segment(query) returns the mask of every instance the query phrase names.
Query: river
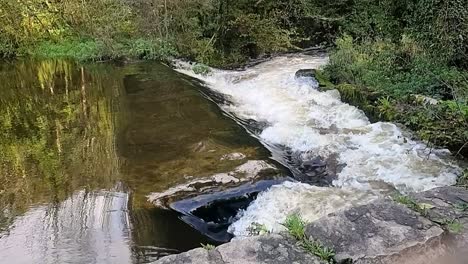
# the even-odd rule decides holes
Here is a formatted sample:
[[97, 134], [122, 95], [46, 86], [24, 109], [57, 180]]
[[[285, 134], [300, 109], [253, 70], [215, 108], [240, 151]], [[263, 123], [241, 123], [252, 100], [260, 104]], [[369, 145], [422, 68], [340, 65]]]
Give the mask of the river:
[[[395, 124], [369, 121], [362, 111], [341, 101], [337, 91], [321, 91], [312, 79], [294, 77], [296, 70], [321, 67], [328, 61], [326, 55], [284, 55], [241, 71], [225, 71], [213, 69], [209, 75], [194, 74], [190, 63], [176, 62], [176, 71], [165, 65], [153, 62], [80, 64], [62, 60], [18, 61], [0, 64], [0, 226], [0, 263], [54, 263], [148, 263], [162, 256], [188, 250], [204, 243], [218, 243], [212, 240], [220, 234], [225, 238], [227, 228], [236, 237], [249, 236], [252, 224], [260, 224], [272, 232], [282, 231], [281, 223], [291, 212], [299, 212], [309, 221], [349, 205], [363, 203], [380, 196], [396, 192], [423, 191], [434, 187], [454, 184], [460, 169], [446, 150], [429, 148]], [[197, 205], [197, 214], [182, 215], [158, 205], [155, 199], [163, 194], [176, 192], [182, 186], [193, 191], [199, 182], [210, 183], [208, 179], [233, 180], [237, 185], [221, 190], [203, 187], [203, 195], [190, 194], [178, 201], [178, 208]], [[275, 168], [275, 177], [263, 176], [257, 180], [251, 174], [260, 166]], [[230, 198], [223, 204], [210, 200], [217, 191]], [[260, 192], [279, 180], [278, 184], [256, 196]], [[247, 188], [254, 196], [246, 195]], [[202, 221], [206, 226], [194, 224]], [[239, 197], [249, 198], [239, 202]]]
[[146, 263], [164, 255], [187, 250], [212, 241], [180, 220], [176, 213], [156, 208], [145, 198], [150, 192], [161, 191], [183, 182], [188, 178], [228, 171], [242, 164], [242, 160], [218, 160], [225, 154], [242, 152], [249, 159], [268, 159], [268, 151], [235, 122], [229, 118], [211, 101], [206, 99], [201, 92], [202, 87], [166, 66], [158, 63], [141, 62], [122, 65], [107, 63], [79, 65], [69, 61], [48, 60], [44, 61], [19, 61], [1, 64], [0, 69], [0, 209], [0, 263], [57, 263]]

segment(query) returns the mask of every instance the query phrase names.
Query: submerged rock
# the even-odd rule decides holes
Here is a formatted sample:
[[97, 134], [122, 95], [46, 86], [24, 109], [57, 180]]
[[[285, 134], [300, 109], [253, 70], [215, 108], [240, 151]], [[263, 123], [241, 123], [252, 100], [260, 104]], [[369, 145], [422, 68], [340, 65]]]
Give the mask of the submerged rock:
[[167, 209], [169, 209], [171, 203], [199, 195], [209, 193], [218, 192], [223, 190], [241, 185], [241, 184], [252, 180], [259, 179], [270, 173], [274, 174], [279, 172], [273, 166], [266, 162], [261, 160], [250, 160], [228, 173], [220, 173], [208, 177], [196, 179], [186, 183], [175, 186], [163, 192], [153, 193], [148, 196], [148, 200], [153, 203], [157, 207]]
[[315, 79], [316, 74], [316, 70], [314, 69], [301, 69], [297, 71], [296, 70], [295, 77], [298, 78], [313, 78]]
[[[255, 199], [256, 195], [274, 185], [284, 182], [287, 178], [281, 176], [280, 170], [276, 168], [272, 165], [262, 160], [249, 160], [232, 171], [227, 173], [220, 173], [208, 177], [196, 179], [184, 184], [177, 185], [163, 192], [153, 193], [148, 196], [149, 201], [160, 208], [173, 210], [180, 214], [180, 219], [213, 240], [220, 242], [228, 242], [233, 236], [227, 232], [228, 227], [234, 220], [238, 211], [246, 208]], [[237, 152], [225, 158], [240, 158]]]

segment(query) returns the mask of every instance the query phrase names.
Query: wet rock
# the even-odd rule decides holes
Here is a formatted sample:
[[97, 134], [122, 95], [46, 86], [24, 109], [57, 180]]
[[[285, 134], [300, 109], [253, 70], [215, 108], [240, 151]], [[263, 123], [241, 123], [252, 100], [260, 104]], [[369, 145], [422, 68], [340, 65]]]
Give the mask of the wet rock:
[[310, 155], [306, 153], [302, 152], [298, 152], [286, 151], [285, 158], [287, 162], [290, 166], [291, 171], [294, 175], [295, 179], [300, 181], [306, 183], [319, 186], [330, 186], [337, 177], [337, 174], [347, 165], [338, 163], [338, 154], [333, 154], [329, 156], [325, 159], [319, 156]]
[[307, 228], [306, 234], [313, 239], [319, 240], [324, 244], [335, 249], [337, 261], [343, 263], [351, 260], [355, 263], [425, 263], [426, 259], [422, 262], [417, 261], [415, 257], [419, 257], [424, 253], [430, 255], [438, 255], [446, 249], [442, 242], [444, 230], [434, 223], [403, 206], [386, 199], [380, 199], [370, 204], [351, 208], [347, 210], [330, 215], [310, 224]]
[[296, 70], [295, 77], [298, 78], [315, 78], [316, 72], [316, 70], [314, 69], [301, 69], [297, 71]]
[[[421, 193], [411, 195], [412, 199], [419, 205], [428, 210], [423, 215], [391, 200], [381, 198], [367, 204], [356, 206], [327, 215], [309, 224], [306, 229], [306, 235], [311, 239], [317, 240], [324, 245], [333, 248], [336, 254], [335, 259], [338, 263], [377, 264], [466, 264], [468, 257], [468, 189], [456, 187], [441, 187]], [[178, 255], [163, 258], [158, 263], [319, 263], [317, 259], [306, 254], [298, 247], [296, 242], [290, 240], [284, 235], [269, 235], [258, 237], [252, 237], [241, 240], [235, 240], [209, 252], [199, 249]], [[456, 222], [456, 226], [448, 226]]]
[[177, 255], [165, 257], [155, 262], [155, 264], [183, 264], [187, 263], [198, 264], [254, 264], [258, 263], [273, 264], [295, 263], [300, 264], [304, 263], [313, 264], [317, 264], [322, 263], [319, 259], [301, 249], [294, 240], [281, 235], [273, 234], [271, 235], [253, 237], [241, 240], [236, 240], [218, 247], [212, 250], [207, 250], [200, 248], [196, 249]]
[[[228, 227], [233, 221], [239, 210], [246, 209], [251, 202], [255, 199], [258, 193], [265, 190], [274, 185], [284, 182], [287, 178], [281, 176], [280, 171], [272, 165], [262, 160], [249, 160], [232, 171], [227, 173], [221, 173], [213, 175], [209, 177], [194, 179], [187, 183], [178, 185], [163, 192], [153, 193], [148, 196], [149, 201], [153, 203], [156, 207], [172, 210], [180, 214], [180, 219], [211, 239], [220, 242], [229, 242], [233, 236], [227, 232]], [[225, 158], [239, 158], [239, 152]]]
[[175, 186], [163, 192], [153, 193], [148, 196], [148, 200], [153, 203], [157, 207], [167, 209], [169, 209], [171, 203], [199, 195], [209, 193], [218, 192], [223, 190], [241, 185], [242, 183], [261, 178], [267, 172], [271, 175], [271, 170], [277, 171], [274, 167], [265, 161], [257, 160], [250, 160], [228, 173], [221, 173], [210, 176], [209, 177], [199, 178], [186, 183]]
[[226, 160], [231, 160], [229, 161], [236, 160], [241, 160], [246, 158], [246, 156], [242, 153], [229, 153], [231, 154], [226, 154], [221, 157], [220, 159], [221, 161]]
[[182, 214], [181, 219], [194, 228], [213, 240], [220, 242], [227, 242], [231, 240], [233, 236], [227, 232], [228, 228], [233, 222], [239, 211], [247, 208], [260, 192], [265, 190], [274, 185], [280, 184], [287, 179], [279, 179], [277, 180], [263, 180], [252, 183], [247, 183], [238, 187], [228, 189], [224, 191], [200, 195], [190, 198], [174, 202], [170, 204], [170, 208], [178, 213]]

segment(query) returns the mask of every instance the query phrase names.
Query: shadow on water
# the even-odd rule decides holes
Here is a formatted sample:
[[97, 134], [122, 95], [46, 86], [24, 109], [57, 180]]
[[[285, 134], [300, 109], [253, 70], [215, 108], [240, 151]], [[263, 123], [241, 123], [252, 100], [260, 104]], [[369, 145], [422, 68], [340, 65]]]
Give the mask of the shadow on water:
[[[218, 109], [216, 105], [202, 96], [197, 85], [181, 77], [166, 66], [155, 63], [139, 63], [122, 66], [103, 64], [78, 65], [69, 61], [20, 61], [0, 64], [0, 196], [0, 263], [7, 263], [14, 259], [16, 263], [145, 263], [166, 255], [197, 247], [202, 243], [213, 243], [210, 239], [181, 220], [179, 215], [172, 211], [157, 209], [145, 198], [150, 192], [161, 191], [190, 180], [232, 170], [247, 160], [267, 160], [270, 153], [242, 128]], [[229, 153], [242, 153], [246, 156], [240, 160], [220, 159]], [[199, 210], [200, 219], [210, 219], [212, 213]]]

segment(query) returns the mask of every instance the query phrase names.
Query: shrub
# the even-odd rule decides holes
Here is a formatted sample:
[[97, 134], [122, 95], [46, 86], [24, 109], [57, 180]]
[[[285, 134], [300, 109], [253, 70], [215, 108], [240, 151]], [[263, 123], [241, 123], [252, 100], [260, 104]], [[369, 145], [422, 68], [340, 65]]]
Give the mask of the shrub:
[[203, 64], [196, 64], [196, 65], [192, 67], [192, 69], [195, 74], [208, 75], [211, 71], [211, 69], [207, 66]]
[[178, 53], [174, 46], [168, 42], [159, 39], [153, 40], [141, 39], [141, 38], [134, 41], [130, 41], [130, 48], [129, 52], [132, 57], [149, 60], [166, 60], [177, 55]]

